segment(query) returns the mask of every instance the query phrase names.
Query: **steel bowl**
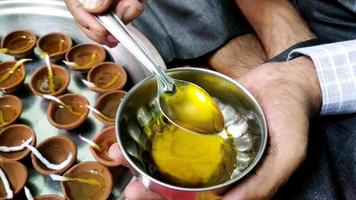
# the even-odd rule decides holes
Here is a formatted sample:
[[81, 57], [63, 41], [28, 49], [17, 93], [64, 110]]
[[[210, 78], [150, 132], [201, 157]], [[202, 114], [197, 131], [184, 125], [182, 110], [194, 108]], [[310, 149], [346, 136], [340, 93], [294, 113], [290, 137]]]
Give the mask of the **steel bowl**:
[[[235, 143], [238, 150], [236, 169], [230, 179], [222, 183], [207, 187], [203, 187], [195, 188], [178, 186], [152, 176], [152, 169], [154, 165], [147, 157], [148, 153], [147, 138], [143, 130], [142, 121], [149, 121], [153, 112], [161, 112], [150, 110], [156, 100], [157, 90], [156, 81], [153, 76], [148, 77], [134, 86], [123, 99], [119, 107], [116, 118], [116, 132], [119, 145], [135, 176], [141, 180], [144, 186], [168, 199], [205, 199], [213, 193], [221, 193], [236, 183], [252, 171], [259, 162], [264, 152], [267, 141], [267, 126], [264, 114], [260, 106], [254, 97], [240, 84], [234, 80], [224, 75], [210, 70], [186, 67], [168, 70], [167, 72], [171, 77], [184, 80], [189, 81], [198, 85], [208, 92], [211, 96], [218, 100], [218, 104], [224, 115], [225, 124], [231, 124], [232, 128], [241, 132], [235, 135]], [[238, 119], [240, 124], [244, 118], [248, 126], [243, 130], [241, 125], [234, 122]], [[224, 106], [220, 105], [222, 101]], [[232, 110], [237, 112], [230, 112]]]

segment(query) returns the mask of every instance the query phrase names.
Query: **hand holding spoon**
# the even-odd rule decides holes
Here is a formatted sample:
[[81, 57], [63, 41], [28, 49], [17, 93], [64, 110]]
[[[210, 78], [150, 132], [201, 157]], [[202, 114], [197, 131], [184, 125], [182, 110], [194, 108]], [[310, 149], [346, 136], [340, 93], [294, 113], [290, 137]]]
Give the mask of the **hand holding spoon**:
[[224, 129], [224, 120], [221, 112], [217, 105], [207, 92], [200, 87], [190, 82], [174, 79], [168, 76], [160, 66], [159, 66], [140, 42], [126, 27], [122, 21], [117, 17], [113, 11], [109, 11], [107, 14], [96, 16], [99, 20], [108, 30], [114, 37], [120, 41], [122, 45], [128, 49], [145, 67], [155, 75], [158, 87], [157, 94], [159, 102], [159, 106], [163, 114], [172, 122], [180, 127], [196, 133], [205, 134], [218, 134]]

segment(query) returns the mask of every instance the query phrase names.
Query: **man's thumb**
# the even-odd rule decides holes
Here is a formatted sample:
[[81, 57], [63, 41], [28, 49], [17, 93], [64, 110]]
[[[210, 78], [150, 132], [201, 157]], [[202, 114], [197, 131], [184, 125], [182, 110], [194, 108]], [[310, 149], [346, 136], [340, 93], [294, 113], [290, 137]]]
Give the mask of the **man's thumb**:
[[85, 10], [91, 13], [96, 14], [104, 12], [109, 9], [112, 4], [113, 0], [79, 0], [82, 4]]

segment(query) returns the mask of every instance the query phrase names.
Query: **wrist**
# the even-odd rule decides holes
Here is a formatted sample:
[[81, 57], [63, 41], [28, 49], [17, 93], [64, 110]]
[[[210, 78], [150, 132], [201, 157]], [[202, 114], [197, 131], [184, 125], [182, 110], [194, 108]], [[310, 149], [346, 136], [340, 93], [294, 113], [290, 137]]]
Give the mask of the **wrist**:
[[302, 56], [295, 59], [286, 62], [292, 76], [296, 84], [298, 84], [303, 89], [305, 96], [306, 101], [307, 99], [307, 104], [310, 116], [314, 115], [320, 112], [322, 102], [321, 91], [319, 80], [317, 74], [316, 68], [313, 62], [310, 58], [305, 56]]

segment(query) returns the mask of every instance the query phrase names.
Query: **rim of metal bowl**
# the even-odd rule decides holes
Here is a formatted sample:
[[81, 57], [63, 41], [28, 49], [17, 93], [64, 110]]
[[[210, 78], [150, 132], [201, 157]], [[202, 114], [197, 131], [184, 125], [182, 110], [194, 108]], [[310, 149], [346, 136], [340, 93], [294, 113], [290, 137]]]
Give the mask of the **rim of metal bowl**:
[[119, 135], [119, 128], [118, 124], [119, 122], [119, 118], [124, 106], [130, 97], [134, 92], [138, 88], [145, 82], [155, 77], [152, 75], [139, 82], [135, 86], [131, 88], [122, 100], [116, 114], [115, 125], [116, 135], [118, 139], [118, 143], [121, 150], [125, 158], [128, 162], [130, 166], [140, 173], [140, 175], [159, 185], [173, 189], [181, 191], [196, 192], [200, 192], [214, 190], [226, 187], [231, 185], [237, 182], [244, 177], [250, 172], [254, 169], [261, 159], [264, 153], [267, 144], [268, 136], [268, 130], [265, 115], [262, 108], [253, 95], [243, 86], [239, 83], [233, 79], [227, 76], [217, 72], [211, 70], [199, 68], [187, 67], [181, 67], [177, 68], [166, 70], [167, 72], [186, 71], [199, 71], [217, 76], [222, 78], [234, 84], [244, 92], [256, 106], [257, 110], [261, 115], [262, 128], [265, 134], [262, 135], [262, 140], [261, 145], [253, 162], [242, 172], [232, 179], [216, 185], [207, 187], [199, 187], [195, 188], [183, 187], [170, 184], [159, 180], [151, 176], [145, 172], [140, 169], [130, 158], [126, 151], [124, 150], [122, 142]]

